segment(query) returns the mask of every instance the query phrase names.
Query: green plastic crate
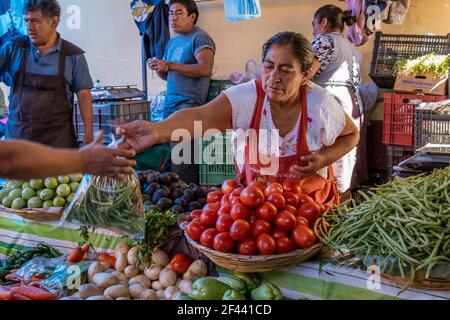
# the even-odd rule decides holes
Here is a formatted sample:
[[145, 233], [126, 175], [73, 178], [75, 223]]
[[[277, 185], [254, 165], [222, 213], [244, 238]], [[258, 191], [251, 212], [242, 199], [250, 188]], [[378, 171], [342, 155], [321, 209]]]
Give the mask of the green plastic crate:
[[225, 180], [230, 179], [234, 179], [236, 176], [235, 165], [211, 165], [201, 164], [199, 167], [199, 183], [202, 185], [221, 185]]

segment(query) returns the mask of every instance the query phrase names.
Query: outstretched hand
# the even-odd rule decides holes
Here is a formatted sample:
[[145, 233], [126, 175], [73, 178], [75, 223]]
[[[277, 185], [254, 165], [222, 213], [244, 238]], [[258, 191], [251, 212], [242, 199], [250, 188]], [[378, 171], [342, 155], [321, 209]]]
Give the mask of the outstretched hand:
[[124, 143], [118, 146], [123, 149], [133, 149], [137, 154], [152, 146], [158, 142], [158, 136], [151, 123], [147, 121], [142, 120], [138, 120], [133, 122], [122, 125], [117, 128], [116, 133], [118, 135], [124, 137]]

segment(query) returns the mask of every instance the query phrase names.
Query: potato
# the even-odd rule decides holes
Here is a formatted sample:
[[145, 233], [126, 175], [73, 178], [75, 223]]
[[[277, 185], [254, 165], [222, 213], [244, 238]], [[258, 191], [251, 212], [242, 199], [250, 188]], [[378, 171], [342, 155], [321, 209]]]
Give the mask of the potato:
[[117, 271], [114, 269], [110, 268], [104, 271], [106, 273], [111, 273]]
[[114, 300], [109, 296], [105, 296], [101, 295], [103, 296], [92, 296], [84, 300]]
[[157, 292], [156, 290], [156, 295], [158, 300], [162, 300], [164, 297], [164, 290], [158, 290]]
[[119, 271], [115, 271], [110, 274], [114, 275], [119, 280], [119, 284], [126, 285], [128, 285], [129, 280], [124, 273], [118, 272]]
[[127, 254], [129, 250], [130, 249], [128, 244], [124, 242], [116, 245], [115, 250], [115, 255], [116, 259], [121, 253]]
[[184, 293], [180, 291], [176, 291], [172, 296], [171, 300], [178, 300], [180, 296], [183, 296], [184, 294]]
[[122, 285], [118, 284], [120, 285], [115, 285], [107, 288], [104, 292], [104, 295], [112, 297], [114, 299], [121, 297], [128, 296], [128, 287], [124, 285]]
[[164, 267], [165, 266], [169, 263], [169, 259], [168, 255], [162, 250], [157, 248], [153, 251], [152, 258], [152, 260], [151, 258], [153, 264], [159, 265]]
[[183, 278], [184, 279], [190, 280], [194, 281], [199, 278], [204, 277], [207, 275], [208, 269], [207, 271], [207, 266], [202, 260], [198, 259], [199, 260], [195, 260], [189, 267], [188, 270], [184, 273]]
[[141, 273], [142, 272], [149, 267], [150, 264], [147, 262], [142, 262], [138, 264], [138, 269]]
[[130, 298], [136, 299], [140, 298], [143, 292], [148, 289], [148, 288], [143, 285], [139, 283], [134, 283], [136, 284], [133, 284], [128, 287], [129, 293], [129, 295], [132, 297]]
[[163, 286], [167, 288], [168, 287], [173, 286], [175, 285], [177, 280], [177, 276], [175, 272], [173, 270], [166, 268], [162, 270], [159, 277], [159, 281]]
[[159, 278], [160, 272], [162, 271], [163, 267], [159, 265], [153, 265], [148, 268], [144, 270], [144, 274], [151, 280], [158, 280]]
[[132, 266], [130, 265], [126, 267], [124, 271], [125, 276], [129, 278], [133, 278], [135, 276], [139, 274], [139, 270], [136, 266]]
[[166, 288], [158, 281], [153, 281], [152, 284], [152, 288], [156, 291], [160, 290], [164, 290]]
[[139, 247], [133, 247], [128, 251], [127, 256], [128, 264], [136, 266], [138, 261], [137, 256], [139, 252]]
[[126, 296], [122, 297], [119, 297], [114, 300], [131, 300], [130, 296]]
[[107, 288], [111, 286], [115, 285], [119, 283], [119, 279], [113, 274], [104, 272], [102, 273], [98, 273], [93, 276], [93, 282], [97, 285], [102, 288]]
[[170, 286], [164, 290], [164, 294], [163, 295], [164, 299], [169, 300], [171, 300], [173, 295], [178, 291], [180, 290], [174, 286]]
[[150, 288], [151, 284], [151, 280], [144, 275], [137, 275], [129, 280], [129, 285], [136, 284], [134, 283], [139, 283], [143, 285], [144, 287], [149, 288]]
[[120, 272], [122, 273], [128, 265], [127, 254], [123, 253], [120, 253], [116, 259], [115, 267], [116, 271]]
[[157, 300], [157, 295], [155, 291], [156, 290], [151, 289], [147, 289], [142, 292], [140, 299], [145, 300]]
[[179, 287], [180, 291], [186, 294], [191, 294], [192, 290], [192, 284], [193, 284], [192, 280], [183, 279], [180, 283], [178, 287]]
[[89, 266], [88, 271], [88, 281], [89, 283], [93, 283], [93, 276], [98, 273], [103, 272], [109, 268], [109, 263], [107, 267], [102, 263], [96, 262], [94, 262]]
[[78, 290], [78, 296], [83, 299], [85, 299], [92, 296], [96, 296], [103, 295], [103, 290], [99, 287], [97, 285], [91, 284], [83, 284]]

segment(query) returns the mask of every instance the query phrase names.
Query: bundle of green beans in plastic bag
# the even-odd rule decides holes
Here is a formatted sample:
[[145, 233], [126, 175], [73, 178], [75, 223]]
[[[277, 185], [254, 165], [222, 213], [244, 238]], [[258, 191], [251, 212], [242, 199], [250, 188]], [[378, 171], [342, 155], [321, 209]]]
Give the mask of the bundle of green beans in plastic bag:
[[[140, 184], [137, 174], [120, 174], [118, 179], [104, 176], [90, 175], [85, 175], [71, 203], [64, 211], [63, 220], [69, 222], [76, 221], [87, 227], [97, 228], [106, 228], [136, 236], [143, 236], [145, 228], [145, 213], [140, 188]], [[110, 147], [114, 146], [118, 142], [113, 142]]]

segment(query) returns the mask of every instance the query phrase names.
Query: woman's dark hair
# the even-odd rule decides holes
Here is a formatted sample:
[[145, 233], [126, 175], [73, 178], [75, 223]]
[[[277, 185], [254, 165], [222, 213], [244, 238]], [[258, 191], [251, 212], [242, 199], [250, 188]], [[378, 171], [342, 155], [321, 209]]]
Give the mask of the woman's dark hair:
[[299, 33], [291, 32], [285, 31], [287, 32], [281, 32], [271, 37], [263, 46], [263, 61], [264, 61], [270, 48], [274, 45], [286, 46], [290, 46], [294, 55], [298, 61], [300, 65], [302, 72], [306, 72], [312, 66], [314, 55], [312, 50], [310, 41], [303, 35]]
[[333, 5], [325, 5], [318, 9], [313, 17], [320, 23], [325, 17], [328, 22], [328, 28], [330, 31], [338, 29], [343, 32], [345, 25], [349, 26], [353, 25], [356, 21], [358, 17], [352, 16], [352, 10], [344, 11], [338, 7]]
[[59, 18], [61, 13], [61, 8], [59, 4], [56, 0], [29, 0], [24, 9], [25, 14], [27, 12], [41, 11], [42, 15], [48, 19], [55, 17], [55, 16]]
[[198, 21], [199, 13], [197, 5], [195, 1], [193, 0], [170, 0], [169, 4], [169, 8], [172, 4], [178, 3], [184, 6], [187, 10], [189, 16], [194, 13], [196, 14], [196, 17], [194, 21], [194, 25], [196, 25], [197, 21]]

